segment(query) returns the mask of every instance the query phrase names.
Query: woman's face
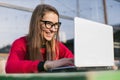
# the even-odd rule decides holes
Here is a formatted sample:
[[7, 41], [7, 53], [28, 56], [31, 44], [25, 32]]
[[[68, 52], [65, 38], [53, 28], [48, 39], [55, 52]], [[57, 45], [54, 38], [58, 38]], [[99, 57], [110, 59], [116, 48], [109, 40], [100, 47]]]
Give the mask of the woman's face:
[[43, 34], [44, 39], [48, 41], [52, 40], [52, 39], [55, 35], [58, 29], [58, 15], [54, 14], [56, 13], [51, 12], [47, 12], [44, 16], [42, 20], [41, 21], [42, 26]]

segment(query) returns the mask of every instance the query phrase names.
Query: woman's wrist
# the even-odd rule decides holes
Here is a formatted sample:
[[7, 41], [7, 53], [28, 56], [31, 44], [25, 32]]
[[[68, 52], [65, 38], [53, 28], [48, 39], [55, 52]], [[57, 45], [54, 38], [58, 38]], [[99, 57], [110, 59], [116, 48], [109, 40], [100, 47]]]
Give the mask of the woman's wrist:
[[47, 69], [46, 62], [48, 61], [46, 61], [43, 66], [45, 68], [43, 69], [47, 71]]
[[44, 66], [44, 70], [47, 71], [48, 70], [50, 65], [51, 65], [50, 62], [51, 61], [45, 61]]

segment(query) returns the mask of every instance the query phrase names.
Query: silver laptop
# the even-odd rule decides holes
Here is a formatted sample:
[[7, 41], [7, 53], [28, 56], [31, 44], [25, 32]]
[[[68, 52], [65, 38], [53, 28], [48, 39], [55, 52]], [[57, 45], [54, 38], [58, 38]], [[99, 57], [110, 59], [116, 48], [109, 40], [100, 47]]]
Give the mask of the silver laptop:
[[96, 22], [88, 20], [81, 18], [75, 17], [74, 21], [75, 23], [74, 34], [75, 32], [74, 37], [75, 35], [74, 39], [74, 43], [75, 59], [75, 66], [80, 67], [90, 67], [109, 66], [113, 66], [114, 64], [114, 56], [113, 39], [113, 27], [108, 25], [103, 24]]
[[111, 65], [112, 67], [114, 64], [114, 60], [113, 37], [113, 30], [112, 26], [111, 26], [96, 22], [81, 18], [77, 17], [75, 17], [74, 20], [74, 25], [75, 23], [74, 28], [74, 53], [75, 59], [74, 57], [75, 61], [74, 59], [75, 66], [60, 67], [58, 68], [52, 69], [51, 72], [54, 71], [52, 72], [56, 71], [54, 72], [61, 71], [74, 71], [78, 70], [83, 71], [94, 70], [98, 70], [111, 69]]

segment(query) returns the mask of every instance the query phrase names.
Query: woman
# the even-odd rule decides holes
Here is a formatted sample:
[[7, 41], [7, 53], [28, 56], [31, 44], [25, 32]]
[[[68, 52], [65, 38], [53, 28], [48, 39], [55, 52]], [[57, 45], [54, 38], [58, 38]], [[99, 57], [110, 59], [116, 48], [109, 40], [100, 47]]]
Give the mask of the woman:
[[60, 42], [59, 41], [58, 35], [60, 26], [61, 24], [59, 21], [59, 14], [57, 10], [53, 7], [49, 5], [45, 4], [40, 4], [42, 5], [38, 5], [33, 12], [31, 19], [29, 31], [28, 35], [25, 36], [18, 39], [13, 42], [10, 52], [10, 54], [7, 61], [6, 68], [6, 73], [32, 73], [43, 72], [49, 69], [55, 68], [61, 66], [73, 65], [73, 55], [71, 51]]

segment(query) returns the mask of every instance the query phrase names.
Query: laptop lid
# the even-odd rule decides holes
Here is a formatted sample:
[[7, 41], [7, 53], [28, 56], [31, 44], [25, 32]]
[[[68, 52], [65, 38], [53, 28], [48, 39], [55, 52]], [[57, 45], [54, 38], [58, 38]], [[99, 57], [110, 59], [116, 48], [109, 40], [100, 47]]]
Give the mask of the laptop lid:
[[75, 17], [74, 20], [75, 27], [74, 30], [74, 44], [75, 64], [76, 67], [95, 67], [99, 66], [97, 67], [104, 66], [113, 66], [114, 64], [114, 59], [113, 42], [113, 30], [112, 26], [107, 25], [100, 23], [96, 22], [81, 18], [77, 17]]

